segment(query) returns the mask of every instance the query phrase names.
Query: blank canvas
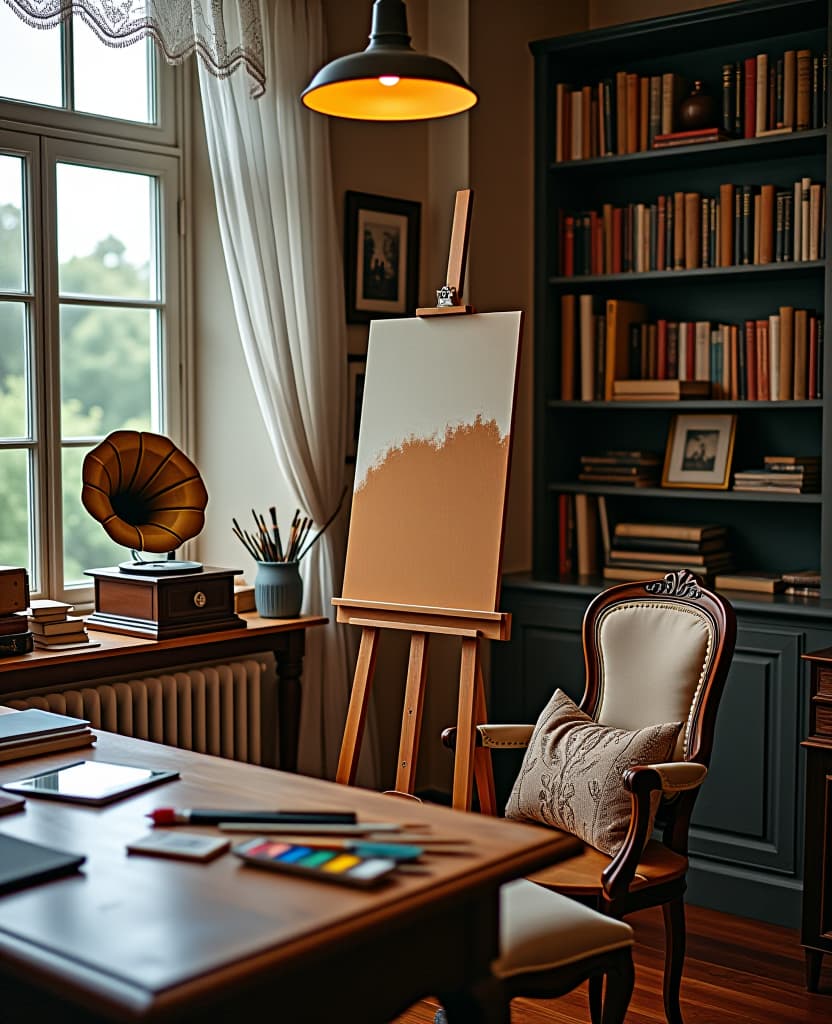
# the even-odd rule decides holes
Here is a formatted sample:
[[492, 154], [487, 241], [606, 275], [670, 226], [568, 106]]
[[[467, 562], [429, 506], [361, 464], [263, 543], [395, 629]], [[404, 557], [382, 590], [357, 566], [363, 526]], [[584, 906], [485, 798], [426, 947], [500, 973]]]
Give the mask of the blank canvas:
[[499, 592], [500, 566], [522, 314], [518, 311], [474, 315], [375, 321], [371, 324], [343, 595], [345, 599], [432, 608], [495, 611]]

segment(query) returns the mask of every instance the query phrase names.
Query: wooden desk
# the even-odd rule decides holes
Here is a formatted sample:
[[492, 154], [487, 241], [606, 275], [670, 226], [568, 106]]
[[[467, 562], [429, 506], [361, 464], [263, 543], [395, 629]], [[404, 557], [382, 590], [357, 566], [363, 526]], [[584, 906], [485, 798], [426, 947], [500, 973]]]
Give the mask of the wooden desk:
[[[0, 820], [2, 832], [88, 855], [83, 873], [0, 897], [0, 1015], [5, 1024], [23, 1024], [51, 1020], [66, 1024], [175, 1020], [180, 1024], [225, 1024], [257, 1013], [305, 1024], [382, 1024], [425, 996], [465, 990], [486, 977], [497, 948], [497, 893], [500, 884], [572, 853], [573, 841], [558, 839], [549, 830], [428, 805], [103, 733], [89, 758], [180, 770], [181, 778], [100, 809], [30, 798], [25, 812]], [[431, 855], [422, 874], [401, 875], [379, 890], [365, 891], [245, 867], [230, 853], [207, 865], [125, 854], [125, 843], [145, 833], [144, 815], [154, 807], [165, 806], [356, 810], [360, 820], [426, 823], [435, 836], [471, 840], [464, 854]], [[75, 759], [64, 754], [0, 766], [0, 784]], [[491, 1021], [475, 1011], [456, 1020]]]
[[0, 700], [23, 693], [29, 694], [130, 673], [141, 675], [183, 664], [238, 657], [269, 650], [275, 654], [278, 682], [276, 698], [264, 696], [263, 714], [277, 719], [280, 743], [280, 767], [289, 771], [296, 770], [301, 698], [301, 675], [306, 628], [327, 623], [326, 617], [309, 616], [292, 619], [262, 619], [255, 612], [241, 615], [248, 625], [246, 629], [235, 629], [159, 641], [132, 636], [89, 630], [89, 637], [101, 646], [62, 652], [38, 650], [26, 655], [0, 658]]

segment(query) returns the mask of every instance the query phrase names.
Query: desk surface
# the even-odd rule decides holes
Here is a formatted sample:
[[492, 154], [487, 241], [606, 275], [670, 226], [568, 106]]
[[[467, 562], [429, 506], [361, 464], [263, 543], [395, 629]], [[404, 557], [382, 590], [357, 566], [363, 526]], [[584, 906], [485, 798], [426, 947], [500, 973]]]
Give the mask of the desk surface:
[[[437, 983], [452, 984], [475, 943], [471, 921], [448, 917], [445, 912], [482, 901], [492, 915], [491, 947], [496, 945], [496, 895], [498, 885], [572, 853], [572, 846], [545, 829], [460, 812], [102, 733], [95, 749], [11, 763], [0, 767], [0, 784], [84, 757], [180, 770], [181, 778], [99, 809], [29, 797], [25, 812], [0, 819], [0, 831], [88, 856], [83, 873], [0, 897], [0, 976], [4, 990], [18, 983], [57, 994], [110, 1020], [162, 1020], [171, 1012], [189, 1011], [278, 980], [282, 987], [270, 996], [281, 1003], [301, 998], [291, 979], [299, 976], [303, 1001], [328, 998], [337, 1011], [337, 992], [315, 992], [303, 970], [330, 971], [346, 989], [355, 981], [377, 985], [374, 963], [352, 959], [369, 950], [387, 978], [397, 965], [384, 972], [384, 957], [408, 958], [407, 944], [420, 928], [429, 927], [423, 963], [411, 964], [383, 1007], [402, 1009], [412, 1000], [436, 991]], [[125, 854], [125, 844], [146, 832], [144, 815], [157, 806], [187, 807], [337, 809], [357, 810], [360, 820], [417, 822], [429, 825], [434, 836], [471, 840], [464, 853], [429, 856], [424, 874], [402, 875], [376, 891], [364, 891], [245, 867], [230, 853], [207, 865]], [[362, 1015], [359, 996], [357, 1012], [335, 1013], [338, 1020], [373, 1020], [371, 1010]], [[326, 1019], [313, 1013], [303, 1020]]]

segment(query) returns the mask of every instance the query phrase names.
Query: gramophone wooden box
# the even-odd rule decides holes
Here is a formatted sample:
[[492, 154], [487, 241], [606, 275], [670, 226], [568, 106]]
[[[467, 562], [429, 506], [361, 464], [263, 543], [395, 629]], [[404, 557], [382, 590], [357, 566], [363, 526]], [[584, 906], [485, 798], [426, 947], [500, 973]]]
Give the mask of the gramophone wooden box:
[[131, 574], [114, 567], [86, 570], [86, 574], [93, 577], [95, 590], [95, 612], [86, 618], [87, 625], [94, 629], [161, 640], [229, 629], [246, 628], [247, 623], [234, 613], [233, 578], [242, 571], [204, 566], [201, 572], [182, 574]]

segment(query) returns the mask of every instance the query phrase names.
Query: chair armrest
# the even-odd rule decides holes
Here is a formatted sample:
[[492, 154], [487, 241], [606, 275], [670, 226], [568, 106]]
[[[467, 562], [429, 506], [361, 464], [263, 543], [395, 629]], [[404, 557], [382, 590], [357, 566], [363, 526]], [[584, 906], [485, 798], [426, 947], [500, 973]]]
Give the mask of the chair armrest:
[[648, 831], [653, 816], [663, 796], [674, 796], [680, 792], [697, 789], [707, 775], [706, 766], [692, 762], [672, 762], [641, 766], [634, 766], [623, 773], [623, 785], [631, 793], [632, 803], [630, 826], [623, 845], [602, 874], [602, 880], [606, 894], [611, 899], [627, 891], [632, 881], [644, 848], [649, 837]]
[[[476, 746], [492, 749], [524, 749], [528, 744], [535, 727], [531, 725], [499, 724], [483, 724], [477, 726], [475, 741]], [[444, 730], [441, 737], [443, 745], [450, 749], [455, 749], [457, 728], [451, 727]]]
[[661, 781], [661, 787], [664, 795], [671, 795], [677, 792], [696, 788], [701, 785], [708, 773], [707, 766], [693, 762], [679, 761], [678, 762], [662, 763], [645, 766], [659, 773]]

